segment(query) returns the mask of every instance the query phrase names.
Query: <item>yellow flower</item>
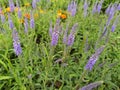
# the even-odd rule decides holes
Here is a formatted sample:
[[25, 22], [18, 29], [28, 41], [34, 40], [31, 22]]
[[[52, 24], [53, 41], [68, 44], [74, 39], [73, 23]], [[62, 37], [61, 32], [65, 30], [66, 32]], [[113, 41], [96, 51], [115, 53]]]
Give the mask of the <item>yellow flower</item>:
[[44, 13], [45, 12], [41, 9], [40, 8], [40, 13]]
[[6, 11], [6, 12], [10, 12], [11, 11], [9, 6], [8, 8], [7, 6]]
[[27, 7], [30, 6], [30, 3], [26, 2], [28, 3], [25, 3], [26, 8]]
[[20, 19], [20, 23], [24, 23], [24, 19]]
[[17, 7], [16, 7], [15, 7], [14, 11], [15, 10], [17, 13], [19, 8]]
[[58, 10], [57, 15], [57, 17], [60, 17], [62, 15], [62, 11], [60, 10]]
[[58, 9], [57, 16], [58, 17], [60, 17], [62, 19], [66, 19], [67, 17], [67, 13], [63, 12], [65, 11], [59, 10]]
[[34, 16], [35, 19], [38, 18], [39, 14], [38, 16], [38, 13], [35, 13]]

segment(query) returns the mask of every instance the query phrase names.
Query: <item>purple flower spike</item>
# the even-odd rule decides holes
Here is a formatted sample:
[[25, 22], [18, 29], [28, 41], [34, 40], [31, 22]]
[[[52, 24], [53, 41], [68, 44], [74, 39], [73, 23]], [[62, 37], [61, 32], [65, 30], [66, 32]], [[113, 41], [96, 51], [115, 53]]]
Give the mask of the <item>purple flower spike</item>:
[[19, 39], [17, 31], [14, 29], [12, 33], [13, 39], [13, 45], [15, 54], [18, 56], [22, 54], [22, 50]]
[[97, 87], [103, 83], [103, 81], [96, 81], [98, 82], [91, 83], [79, 89], [80, 90], [92, 90]]
[[54, 31], [52, 34], [52, 37], [51, 46], [56, 46], [58, 42], [59, 34], [59, 32], [58, 31]]
[[16, 0], [16, 4], [18, 8], [18, 13], [17, 11], [18, 15], [19, 20], [22, 16], [22, 14], [20, 8], [18, 1], [19, 0]]
[[102, 6], [102, 4], [104, 0], [101, 0], [99, 4], [98, 2], [97, 8], [98, 14], [100, 13]]
[[4, 23], [5, 21], [5, 17], [3, 13], [2, 12], [2, 8], [0, 8], [0, 14], [1, 22]]
[[72, 32], [75, 33], [76, 28], [78, 27], [78, 23], [75, 23], [72, 28]]
[[26, 17], [25, 19], [24, 26], [24, 30], [26, 34], [28, 31], [28, 21]]
[[67, 46], [72, 46], [74, 42], [76, 29], [78, 25], [78, 23], [77, 23], [73, 25], [72, 30], [68, 36], [67, 41]]
[[97, 12], [97, 2], [96, 2], [93, 8], [92, 13], [93, 14]]
[[32, 2], [32, 6], [34, 10], [36, 7], [36, 0], [33, 0]]
[[114, 5], [112, 5], [109, 12], [109, 17], [108, 18], [107, 25], [109, 25], [111, 20], [112, 20], [112, 19], [114, 15], [116, 10], [115, 9]]
[[49, 30], [49, 34], [52, 38], [52, 28], [53, 30], [52, 25], [52, 21], [50, 21], [50, 26]]
[[103, 46], [101, 47], [97, 50], [96, 51], [90, 58], [88, 62], [85, 67], [86, 70], [90, 70], [91, 71], [94, 65], [98, 59], [100, 54], [101, 54], [105, 47], [106, 46]]
[[73, 5], [73, 7], [71, 11], [71, 16], [75, 16], [77, 7], [77, 5], [74, 0]]
[[9, 3], [10, 11], [13, 12], [15, 7], [14, 4], [13, 0], [9, 0]]
[[56, 46], [58, 42], [60, 30], [60, 21], [59, 17], [56, 21], [56, 23], [54, 27], [54, 30], [52, 32], [52, 37], [51, 46]]
[[5, 17], [2, 13], [0, 16], [1, 16], [1, 22], [4, 23], [5, 21]]
[[117, 6], [117, 10], [119, 10], [120, 12], [120, 4]]
[[40, 0], [36, 0], [36, 2], [40, 2]]
[[72, 1], [68, 6], [67, 10], [70, 14], [71, 16], [75, 16], [77, 8], [77, 3], [76, 5], [75, 1]]
[[115, 20], [111, 28], [111, 31], [114, 32], [116, 27], [117, 26], [120, 15], [118, 15]]
[[14, 27], [14, 25], [9, 14], [8, 15], [8, 20], [10, 29], [13, 29]]
[[88, 16], [87, 15], [88, 5], [87, 0], [85, 0], [84, 5], [83, 9], [84, 7], [84, 17]]
[[18, 8], [18, 18], [21, 18], [22, 16], [22, 14], [20, 8]]
[[66, 29], [64, 33], [63, 39], [63, 43], [66, 44], [67, 44], [67, 37], [68, 29], [69, 23], [66, 27]]
[[67, 46], [72, 46], [74, 42], [75, 36], [73, 33], [70, 33], [68, 37]]
[[117, 25], [113, 24], [111, 30], [113, 33], [115, 30], [116, 26]]
[[30, 22], [30, 27], [32, 30], [35, 26], [33, 14], [31, 11]]
[[106, 10], [105, 12], [108, 16], [109, 14], [111, 6], [111, 3]]

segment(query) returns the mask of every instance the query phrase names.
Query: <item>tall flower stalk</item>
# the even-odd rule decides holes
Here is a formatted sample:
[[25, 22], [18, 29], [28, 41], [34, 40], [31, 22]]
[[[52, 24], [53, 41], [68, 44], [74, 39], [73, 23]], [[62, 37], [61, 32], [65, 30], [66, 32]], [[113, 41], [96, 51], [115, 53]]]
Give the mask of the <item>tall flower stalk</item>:
[[32, 2], [32, 6], [34, 10], [36, 7], [36, 2], [38, 1], [34, 0]]
[[2, 8], [0, 8], [0, 14], [1, 22], [4, 23], [5, 22], [5, 18], [4, 14], [2, 10]]
[[18, 12], [18, 18], [20, 19], [22, 17], [22, 13], [19, 5], [18, 0], [16, 0], [16, 4], [18, 9], [17, 14]]
[[30, 27], [32, 30], [35, 26], [33, 14], [32, 10], [31, 12], [30, 19]]
[[83, 8], [84, 8], [84, 17], [86, 17], [87, 16], [88, 4], [87, 0], [85, 0]]
[[73, 0], [68, 6], [67, 10], [70, 14], [71, 16], [75, 16], [77, 8], [77, 5], [75, 1]]
[[17, 31], [14, 29], [13, 30], [12, 34], [13, 38], [13, 45], [15, 54], [18, 56], [22, 54], [22, 50], [20, 42]]
[[120, 15], [118, 15], [115, 20], [111, 28], [111, 32], [114, 32], [119, 20]]
[[97, 10], [98, 14], [100, 14], [102, 7], [103, 1], [105, 0], [101, 0], [100, 3], [97, 4]]
[[9, 2], [10, 12], [13, 12], [15, 7], [14, 4], [13, 0], [9, 0]]
[[14, 28], [14, 25], [12, 20], [9, 13], [8, 16], [8, 20], [9, 26], [11, 30]]
[[108, 18], [107, 25], [109, 25], [112, 19], [113, 18], [116, 11], [115, 6], [113, 4], [109, 10], [108, 14]]
[[98, 2], [96, 0], [96, 4], [95, 2], [94, 6], [92, 10], [92, 14], [96, 13], [97, 11], [97, 4]]
[[[60, 27], [59, 24], [60, 26], [60, 19], [57, 19], [56, 23], [53, 30], [49, 32], [52, 32], [51, 39], [51, 46], [56, 46], [58, 42], [59, 36], [60, 31], [59, 33], [60, 29], [59, 31]], [[50, 28], [51, 28], [51, 27], [50, 26]]]
[[26, 34], [28, 31], [28, 21], [26, 17], [25, 17], [24, 21], [25, 19], [24, 26], [24, 30]]
[[52, 60], [52, 57], [54, 53], [54, 49], [56, 46], [58, 42], [60, 31], [61, 27], [60, 29], [60, 19], [59, 17], [56, 21], [56, 25], [55, 23], [54, 28], [52, 28], [52, 22], [50, 22], [50, 24], [49, 33], [51, 38], [50, 49], [50, 55], [49, 59]]
[[93, 83], [91, 83], [79, 89], [80, 90], [92, 90], [97, 87], [101, 85], [103, 82], [104, 81], [97, 81]]
[[69, 23], [66, 27], [66, 29], [64, 33], [63, 37], [64, 51], [63, 56], [65, 59], [68, 53], [69, 53], [68, 50], [69, 46], [71, 49], [72, 44], [73, 45], [75, 37], [76, 31], [76, 29], [78, 25], [78, 23], [75, 23], [72, 28], [69, 35], [68, 36], [68, 31]]
[[89, 58], [88, 62], [85, 67], [85, 70], [90, 70], [91, 71], [94, 65], [98, 59], [103, 50], [104, 50], [105, 46], [101, 46], [100, 48], [96, 50], [94, 54]]

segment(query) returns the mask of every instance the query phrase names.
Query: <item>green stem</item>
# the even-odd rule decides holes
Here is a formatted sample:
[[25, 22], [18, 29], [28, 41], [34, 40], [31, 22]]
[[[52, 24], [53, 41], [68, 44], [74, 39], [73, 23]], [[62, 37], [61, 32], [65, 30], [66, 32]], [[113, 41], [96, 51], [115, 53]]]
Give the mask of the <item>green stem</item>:
[[84, 70], [82, 74], [77, 83], [74, 89], [76, 89], [79, 85], [81, 81], [87, 82], [84, 80], [85, 75], [87, 71], [88, 70]]

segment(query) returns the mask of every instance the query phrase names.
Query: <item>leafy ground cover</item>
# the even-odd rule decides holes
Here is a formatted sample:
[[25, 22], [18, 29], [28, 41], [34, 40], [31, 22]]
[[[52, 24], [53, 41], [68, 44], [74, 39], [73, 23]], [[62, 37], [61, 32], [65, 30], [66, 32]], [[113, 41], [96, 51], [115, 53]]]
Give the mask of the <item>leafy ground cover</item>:
[[109, 1], [81, 0], [20, 0], [0, 0], [0, 18], [1, 16], [0, 25], [0, 90], [120, 90], [120, 64], [119, 62], [120, 58], [120, 27], [119, 23], [120, 15], [120, 6], [119, 2], [115, 1]]

